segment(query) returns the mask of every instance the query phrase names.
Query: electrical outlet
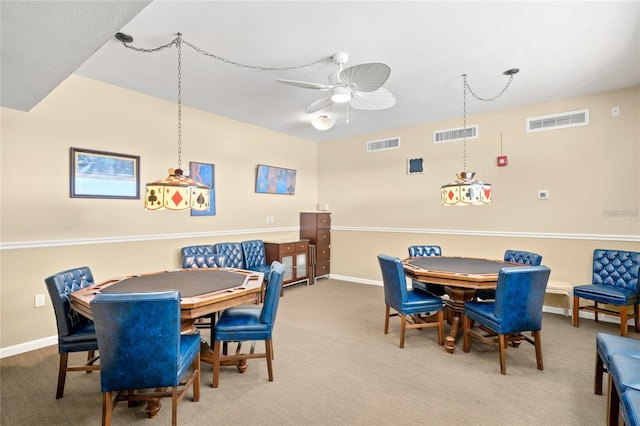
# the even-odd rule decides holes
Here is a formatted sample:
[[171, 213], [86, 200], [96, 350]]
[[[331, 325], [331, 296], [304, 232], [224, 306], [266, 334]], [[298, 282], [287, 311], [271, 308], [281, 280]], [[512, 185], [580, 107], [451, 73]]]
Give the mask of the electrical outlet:
[[34, 296], [34, 304], [36, 308], [39, 307], [43, 307], [45, 304], [45, 298], [44, 294], [39, 294]]
[[547, 190], [539, 190], [538, 193], [538, 199], [541, 200], [548, 200], [549, 198], [549, 191]]

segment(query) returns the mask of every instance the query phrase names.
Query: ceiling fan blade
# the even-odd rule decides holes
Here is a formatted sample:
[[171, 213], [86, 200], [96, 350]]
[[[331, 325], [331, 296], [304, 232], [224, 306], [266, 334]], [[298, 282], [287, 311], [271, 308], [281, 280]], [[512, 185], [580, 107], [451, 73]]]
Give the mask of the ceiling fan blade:
[[313, 89], [327, 91], [333, 87], [325, 84], [305, 82], [290, 80], [278, 79], [275, 81], [285, 84], [303, 88]]
[[394, 95], [384, 88], [380, 88], [371, 92], [354, 92], [350, 101], [349, 102], [349, 106], [355, 109], [362, 110], [379, 110], [391, 108], [395, 105], [396, 101]]
[[367, 63], [348, 67], [341, 71], [339, 76], [341, 80], [354, 90], [361, 92], [371, 92], [381, 88], [388, 79], [391, 71], [391, 69], [387, 64], [381, 63]]
[[309, 114], [312, 113], [319, 111], [332, 105], [333, 105], [333, 102], [329, 96], [328, 98], [326, 98], [320, 99], [312, 103], [305, 109], [305, 113]]

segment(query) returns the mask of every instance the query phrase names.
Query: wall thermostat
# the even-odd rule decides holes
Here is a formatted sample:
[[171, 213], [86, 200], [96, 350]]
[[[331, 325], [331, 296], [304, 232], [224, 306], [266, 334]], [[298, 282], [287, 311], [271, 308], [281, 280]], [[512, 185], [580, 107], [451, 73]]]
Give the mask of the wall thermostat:
[[540, 200], [545, 200], [549, 199], [549, 191], [545, 190], [539, 190], [538, 193], [538, 197], [536, 197]]

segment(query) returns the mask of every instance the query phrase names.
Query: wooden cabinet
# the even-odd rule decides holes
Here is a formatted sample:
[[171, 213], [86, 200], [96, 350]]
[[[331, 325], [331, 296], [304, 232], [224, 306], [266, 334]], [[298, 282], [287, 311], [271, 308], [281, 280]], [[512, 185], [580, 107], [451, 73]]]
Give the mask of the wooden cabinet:
[[296, 241], [274, 242], [264, 242], [267, 265], [276, 260], [285, 266], [285, 270], [283, 278], [283, 286], [305, 282], [309, 285], [308, 265], [309, 263], [309, 240], [302, 240]]
[[330, 273], [330, 253], [331, 231], [331, 217], [329, 212], [300, 212], [300, 238], [308, 239], [311, 246], [311, 251], [310, 266], [311, 270], [310, 274], [312, 281], [321, 277], [328, 277]]

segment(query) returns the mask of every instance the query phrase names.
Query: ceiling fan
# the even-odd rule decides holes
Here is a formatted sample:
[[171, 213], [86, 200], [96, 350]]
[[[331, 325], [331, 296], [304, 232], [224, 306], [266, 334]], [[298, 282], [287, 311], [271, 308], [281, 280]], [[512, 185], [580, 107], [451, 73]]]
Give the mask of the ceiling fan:
[[298, 87], [329, 92], [329, 96], [315, 101], [306, 107], [305, 112], [309, 114], [325, 109], [337, 103], [347, 103], [352, 108], [360, 110], [378, 110], [390, 108], [396, 103], [395, 97], [386, 89], [382, 87], [389, 77], [391, 69], [386, 63], [368, 63], [342, 68], [348, 60], [348, 55], [342, 51], [332, 56], [333, 61], [339, 66], [339, 70], [329, 75], [329, 84], [314, 83], [280, 79], [275, 80], [278, 82]]

